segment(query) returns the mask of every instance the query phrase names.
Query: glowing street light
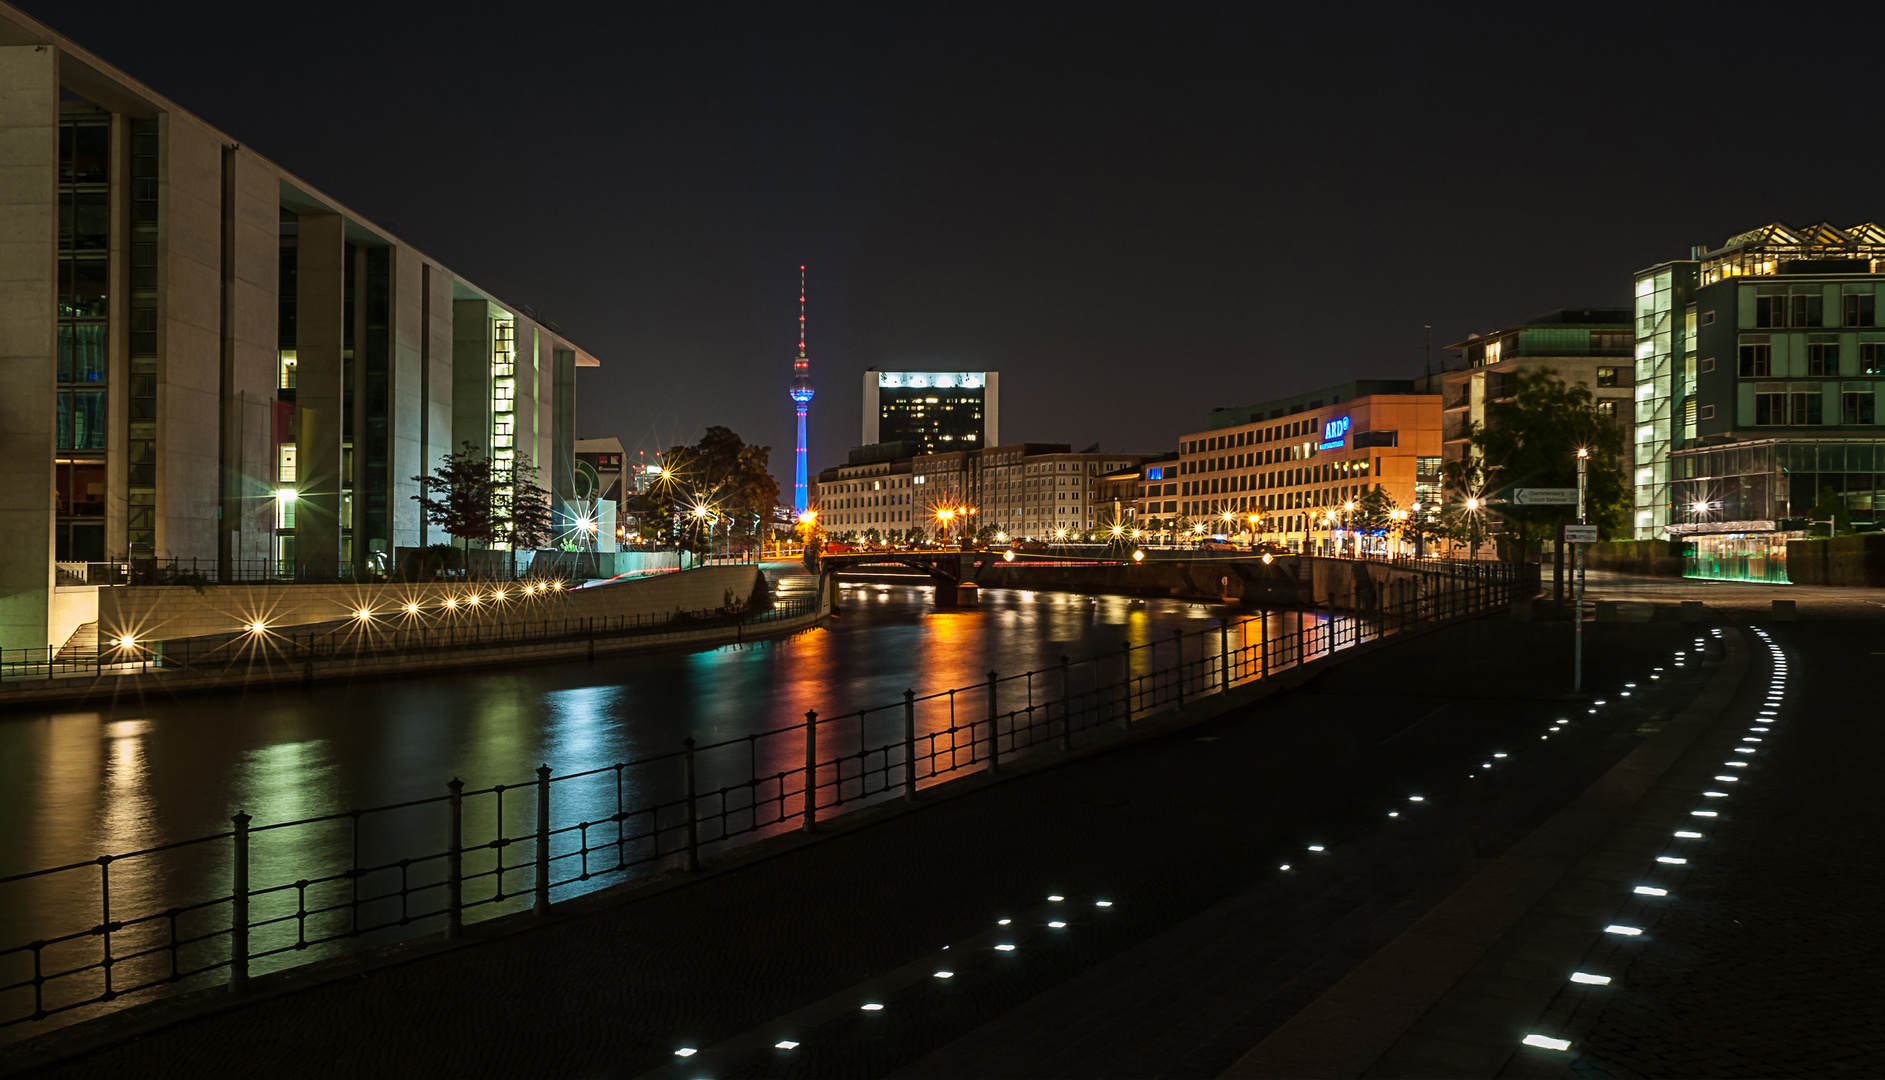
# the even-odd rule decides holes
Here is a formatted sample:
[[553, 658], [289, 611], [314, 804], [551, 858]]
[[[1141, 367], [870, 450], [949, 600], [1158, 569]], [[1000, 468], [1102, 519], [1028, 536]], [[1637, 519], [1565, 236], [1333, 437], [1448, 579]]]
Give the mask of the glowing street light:
[[1143, 561], [1144, 557], [1144, 550], [1134, 550], [1132, 557], [1135, 563], [1139, 563]]

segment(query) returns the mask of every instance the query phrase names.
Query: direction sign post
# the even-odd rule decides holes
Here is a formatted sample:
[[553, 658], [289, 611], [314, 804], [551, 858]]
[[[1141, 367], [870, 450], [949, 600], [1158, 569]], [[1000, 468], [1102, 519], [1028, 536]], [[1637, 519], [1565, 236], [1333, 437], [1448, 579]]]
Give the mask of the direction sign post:
[[1565, 525], [1564, 530], [1564, 538], [1566, 542], [1574, 544], [1590, 544], [1599, 542], [1599, 528], [1594, 525]]
[[1511, 495], [1511, 505], [1520, 506], [1573, 506], [1578, 504], [1578, 488], [1513, 488]]

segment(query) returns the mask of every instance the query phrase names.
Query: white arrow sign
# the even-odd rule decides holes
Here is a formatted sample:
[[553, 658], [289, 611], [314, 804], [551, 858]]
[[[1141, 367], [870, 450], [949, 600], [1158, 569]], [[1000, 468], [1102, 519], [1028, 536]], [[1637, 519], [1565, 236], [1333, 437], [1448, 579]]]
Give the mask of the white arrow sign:
[[1512, 492], [1512, 504], [1519, 506], [1552, 506], [1575, 505], [1577, 500], [1577, 490], [1573, 488], [1515, 488]]

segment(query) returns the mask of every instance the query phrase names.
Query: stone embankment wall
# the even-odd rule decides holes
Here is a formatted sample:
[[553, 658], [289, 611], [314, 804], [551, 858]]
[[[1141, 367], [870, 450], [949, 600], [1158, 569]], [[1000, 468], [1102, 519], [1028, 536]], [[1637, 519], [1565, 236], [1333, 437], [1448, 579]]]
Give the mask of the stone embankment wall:
[[258, 621], [272, 629], [323, 624], [348, 619], [363, 609], [387, 618], [403, 618], [407, 604], [418, 604], [426, 621], [448, 620], [458, 624], [666, 615], [678, 611], [714, 611], [734, 602], [763, 602], [767, 587], [759, 569], [751, 564], [708, 567], [526, 597], [523, 582], [427, 584], [400, 583], [315, 585], [271, 584], [212, 586], [199, 593], [189, 586], [124, 586], [99, 589], [97, 615], [102, 642], [129, 635], [140, 641], [170, 640], [243, 631]]

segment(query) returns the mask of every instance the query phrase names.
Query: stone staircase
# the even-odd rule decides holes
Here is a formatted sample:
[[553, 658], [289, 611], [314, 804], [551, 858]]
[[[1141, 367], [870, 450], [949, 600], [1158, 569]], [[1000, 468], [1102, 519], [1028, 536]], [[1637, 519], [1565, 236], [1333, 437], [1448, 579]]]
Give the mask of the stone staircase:
[[99, 639], [98, 622], [92, 621], [80, 625], [57, 652], [55, 659], [61, 661], [78, 661], [95, 659], [98, 654]]

